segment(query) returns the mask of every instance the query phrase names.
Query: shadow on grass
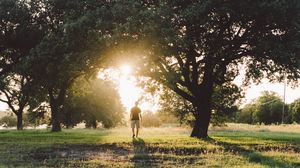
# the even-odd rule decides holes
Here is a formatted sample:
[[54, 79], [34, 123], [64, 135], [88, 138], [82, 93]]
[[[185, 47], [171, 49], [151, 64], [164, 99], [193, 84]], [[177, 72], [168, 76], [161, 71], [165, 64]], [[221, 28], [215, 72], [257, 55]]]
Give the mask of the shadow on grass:
[[230, 143], [212, 139], [214, 138], [205, 138], [204, 141], [218, 145], [223, 147], [225, 152], [235, 153], [233, 154], [238, 155], [245, 157], [243, 158], [247, 158], [249, 162], [261, 164], [262, 166], [273, 167], [277, 167], [286, 168], [293, 167], [293, 166], [282, 161], [274, 159], [274, 158], [267, 156], [265, 156], [258, 152], [254, 150], [248, 149], [238, 144]]
[[151, 154], [150, 154], [148, 149], [143, 139], [141, 138], [133, 138], [132, 142], [134, 155], [131, 160], [133, 163], [135, 168], [136, 167], [153, 167], [156, 163], [158, 158], [155, 157]]
[[0, 143], [0, 167], [71, 167], [67, 165], [74, 163], [84, 163], [89, 160], [117, 160], [130, 160], [128, 156], [131, 151], [127, 148], [114, 143], [100, 143], [103, 136], [109, 134], [109, 132], [98, 134], [98, 132], [89, 134], [75, 130], [75, 131], [69, 132], [51, 133], [47, 131], [39, 132], [31, 131], [17, 132], [6, 136], [2, 136], [6, 143]]

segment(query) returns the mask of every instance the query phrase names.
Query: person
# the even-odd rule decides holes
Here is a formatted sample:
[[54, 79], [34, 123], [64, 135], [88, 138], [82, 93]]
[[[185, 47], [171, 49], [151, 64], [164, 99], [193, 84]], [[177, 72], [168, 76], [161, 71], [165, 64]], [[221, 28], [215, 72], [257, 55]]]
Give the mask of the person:
[[[141, 110], [138, 106], [138, 102], [135, 102], [135, 106], [131, 108], [130, 115], [131, 122], [132, 134], [133, 134], [132, 136], [134, 139], [135, 135], [137, 138], [138, 136], [140, 125], [140, 121], [142, 121]], [[136, 135], [134, 131], [134, 130], [136, 127]]]

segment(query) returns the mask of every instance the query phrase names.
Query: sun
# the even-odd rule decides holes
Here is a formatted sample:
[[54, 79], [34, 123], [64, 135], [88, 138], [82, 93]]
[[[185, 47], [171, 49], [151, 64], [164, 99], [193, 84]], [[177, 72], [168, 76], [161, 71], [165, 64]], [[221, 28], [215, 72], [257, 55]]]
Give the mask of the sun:
[[119, 66], [120, 67], [107, 69], [103, 74], [103, 72], [99, 72], [98, 74], [98, 78], [103, 78], [107, 77], [112, 80], [117, 84], [117, 89], [119, 93], [121, 100], [122, 103], [126, 109], [127, 112], [131, 111], [130, 110], [134, 105], [136, 101], [140, 101], [139, 105], [143, 112], [144, 111], [150, 111], [154, 112], [157, 111], [158, 107], [158, 103], [154, 104], [153, 101], [149, 101], [144, 99], [147, 94], [145, 90], [138, 86], [138, 81], [137, 77], [133, 74], [133, 69], [131, 65], [129, 64], [122, 64]]
[[121, 65], [119, 69], [120, 69], [121, 73], [125, 75], [130, 75], [132, 71], [132, 69], [130, 65], [126, 64], [122, 65]]

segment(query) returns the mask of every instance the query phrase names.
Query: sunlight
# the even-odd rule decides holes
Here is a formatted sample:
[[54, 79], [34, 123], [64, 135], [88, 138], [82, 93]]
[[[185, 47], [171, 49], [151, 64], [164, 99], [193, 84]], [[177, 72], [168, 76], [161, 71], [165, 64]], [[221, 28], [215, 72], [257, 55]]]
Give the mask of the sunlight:
[[130, 74], [132, 70], [130, 65], [126, 64], [125, 64], [120, 67], [121, 73], [123, 73], [125, 75], [129, 75]]
[[136, 77], [132, 74], [132, 67], [128, 64], [122, 64], [119, 68], [113, 69], [108, 69], [104, 71], [106, 72], [99, 72], [98, 74], [98, 78], [108, 79], [112, 80], [117, 84], [119, 93], [121, 98], [121, 101], [126, 109], [126, 112], [129, 112], [130, 110], [134, 105], [136, 101], [139, 101], [139, 106], [142, 110], [143, 111], [149, 111], [156, 112], [158, 108], [158, 97], [152, 97], [148, 95], [147, 94], [143, 89], [138, 86], [138, 82]]
[[133, 106], [135, 101], [137, 101], [141, 99], [142, 91], [143, 90], [137, 87], [136, 86], [136, 80], [131, 76], [123, 75], [125, 76], [121, 76], [121, 77], [119, 80], [119, 93], [121, 97], [121, 100], [124, 105], [128, 110]]

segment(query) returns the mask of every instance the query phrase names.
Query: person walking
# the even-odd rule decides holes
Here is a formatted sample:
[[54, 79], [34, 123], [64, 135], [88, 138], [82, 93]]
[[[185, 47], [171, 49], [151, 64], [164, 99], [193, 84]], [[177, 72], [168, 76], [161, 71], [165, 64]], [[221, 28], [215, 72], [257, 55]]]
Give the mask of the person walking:
[[[131, 108], [130, 115], [131, 122], [132, 134], [133, 134], [132, 136], [134, 139], [135, 135], [137, 138], [138, 136], [140, 125], [141, 120], [142, 122], [141, 110], [138, 106], [138, 102], [135, 102], [135, 106]], [[136, 135], [134, 129], [136, 128]]]

